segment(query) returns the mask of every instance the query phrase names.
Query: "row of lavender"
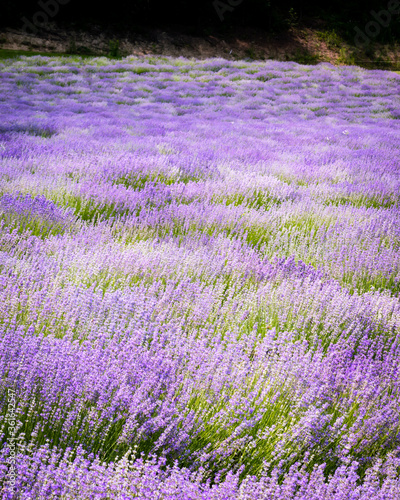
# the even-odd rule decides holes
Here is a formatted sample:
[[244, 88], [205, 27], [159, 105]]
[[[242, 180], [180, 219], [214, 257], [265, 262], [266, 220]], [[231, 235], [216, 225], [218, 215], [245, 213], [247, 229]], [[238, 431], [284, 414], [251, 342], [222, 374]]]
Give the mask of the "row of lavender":
[[33, 57], [0, 64], [0, 375], [1, 453], [0, 477], [3, 498], [316, 499], [399, 498], [400, 434], [400, 163], [400, 75], [323, 64], [313, 67], [278, 62], [254, 63], [157, 58], [127, 58], [122, 61], [66, 59]]

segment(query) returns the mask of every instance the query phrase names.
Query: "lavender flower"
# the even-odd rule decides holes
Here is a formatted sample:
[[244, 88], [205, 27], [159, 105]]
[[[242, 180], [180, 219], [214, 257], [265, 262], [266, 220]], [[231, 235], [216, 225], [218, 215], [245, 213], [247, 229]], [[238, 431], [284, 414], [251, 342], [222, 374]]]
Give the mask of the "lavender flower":
[[320, 64], [310, 67], [288, 62], [231, 62], [221, 59], [197, 60], [132, 56], [122, 60], [34, 57], [0, 63], [0, 483], [2, 498], [229, 499], [394, 499], [400, 497], [399, 461], [400, 351], [400, 272], [399, 76], [394, 73]]

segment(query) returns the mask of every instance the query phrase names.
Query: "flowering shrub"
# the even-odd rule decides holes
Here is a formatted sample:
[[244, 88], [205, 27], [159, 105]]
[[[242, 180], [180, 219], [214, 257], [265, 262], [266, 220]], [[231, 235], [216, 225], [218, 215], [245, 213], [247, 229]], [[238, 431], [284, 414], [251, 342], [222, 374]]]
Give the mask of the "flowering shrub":
[[400, 301], [400, 188], [399, 145], [400, 74], [324, 64], [308, 67], [292, 63], [154, 58], [131, 58], [111, 62], [105, 59], [47, 58], [37, 56], [0, 64], [0, 415], [0, 482], [3, 498], [122, 499], [392, 499], [400, 497]]

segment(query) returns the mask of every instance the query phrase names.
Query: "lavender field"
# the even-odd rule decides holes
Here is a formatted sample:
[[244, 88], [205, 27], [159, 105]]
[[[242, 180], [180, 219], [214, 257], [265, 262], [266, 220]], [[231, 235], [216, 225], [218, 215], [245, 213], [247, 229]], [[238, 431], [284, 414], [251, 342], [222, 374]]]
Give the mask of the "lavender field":
[[356, 68], [274, 62], [231, 62], [220, 59], [199, 61], [161, 57], [129, 57], [122, 60], [36, 57], [4, 61], [0, 66], [0, 424], [0, 491], [3, 499], [312, 500], [389, 500], [400, 498], [400, 74]]

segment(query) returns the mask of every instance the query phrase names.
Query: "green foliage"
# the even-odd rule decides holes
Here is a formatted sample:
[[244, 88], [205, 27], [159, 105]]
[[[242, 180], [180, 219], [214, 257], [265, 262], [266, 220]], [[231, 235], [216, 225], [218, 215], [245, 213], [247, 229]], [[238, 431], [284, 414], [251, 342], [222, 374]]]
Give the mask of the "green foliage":
[[355, 194], [337, 196], [333, 198], [326, 198], [323, 203], [326, 205], [332, 205], [336, 206], [345, 205], [352, 205], [358, 207], [374, 208], [378, 209], [381, 208], [387, 209], [393, 207], [398, 207], [400, 203], [400, 196], [391, 196], [369, 195], [364, 194], [360, 193], [353, 193]]
[[339, 53], [338, 62], [339, 64], [352, 65], [356, 65], [356, 59], [354, 54], [355, 53], [350, 50], [345, 48], [345, 47], [341, 47]]
[[73, 209], [74, 213], [80, 220], [95, 223], [105, 220], [114, 219], [127, 214], [131, 211], [113, 202], [109, 203], [97, 201], [93, 198], [85, 198], [78, 195], [74, 195], [66, 192], [63, 197], [63, 203], [64, 205]]
[[64, 224], [49, 221], [39, 217], [30, 217], [29, 214], [25, 216], [21, 214], [11, 213], [0, 213], [0, 227], [2, 231], [16, 232], [22, 235], [32, 235], [43, 239], [49, 236], [63, 234], [66, 228]]
[[312, 54], [309, 50], [305, 49], [302, 49], [298, 48], [290, 58], [287, 54], [286, 56], [286, 60], [292, 60], [300, 64], [305, 64], [309, 65], [312, 64], [316, 64], [320, 62], [320, 58], [317, 54]]
[[275, 196], [271, 196], [268, 192], [265, 192], [261, 190], [255, 190], [254, 192], [243, 194], [245, 193], [237, 193], [225, 196], [214, 196], [213, 201], [217, 203], [223, 203], [228, 206], [232, 204], [235, 206], [244, 205], [252, 209], [258, 210], [262, 208], [268, 210], [272, 206], [278, 206], [283, 203], [284, 200]]
[[109, 48], [108, 57], [116, 59], [121, 58], [120, 45], [120, 43], [118, 39], [113, 39], [109, 41]]
[[112, 184], [117, 185], [123, 185], [128, 188], [132, 188], [136, 191], [141, 191], [148, 185], [152, 184], [153, 185], [161, 184], [168, 185], [172, 185], [178, 183], [182, 183], [186, 184], [190, 182], [198, 182], [198, 177], [191, 175], [186, 175], [168, 176], [162, 173], [155, 172], [150, 174], [134, 173], [130, 173], [112, 180]]
[[253, 47], [250, 47], [246, 49], [245, 52], [246, 57], [250, 59], [251, 60], [256, 60], [257, 58], [256, 52], [255, 51]]
[[331, 30], [317, 31], [315, 33], [319, 39], [323, 41], [327, 44], [328, 48], [333, 49], [340, 47], [343, 43], [343, 42], [342, 38], [338, 35], [334, 29], [329, 29]]
[[294, 28], [298, 26], [299, 22], [299, 16], [293, 7], [290, 7], [288, 13], [288, 15], [286, 21], [288, 27], [290, 28]]

